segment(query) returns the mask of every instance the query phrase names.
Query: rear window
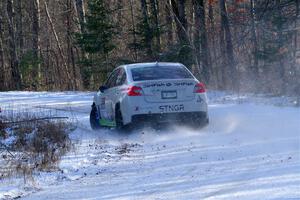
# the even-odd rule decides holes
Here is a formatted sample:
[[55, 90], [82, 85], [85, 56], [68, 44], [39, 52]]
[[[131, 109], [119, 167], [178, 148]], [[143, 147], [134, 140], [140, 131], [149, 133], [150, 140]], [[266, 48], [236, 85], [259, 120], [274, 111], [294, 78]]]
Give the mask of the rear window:
[[131, 69], [132, 77], [134, 81], [157, 80], [162, 79], [189, 79], [193, 78], [192, 74], [185, 68], [181, 66], [152, 66], [150, 67], [144, 67]]

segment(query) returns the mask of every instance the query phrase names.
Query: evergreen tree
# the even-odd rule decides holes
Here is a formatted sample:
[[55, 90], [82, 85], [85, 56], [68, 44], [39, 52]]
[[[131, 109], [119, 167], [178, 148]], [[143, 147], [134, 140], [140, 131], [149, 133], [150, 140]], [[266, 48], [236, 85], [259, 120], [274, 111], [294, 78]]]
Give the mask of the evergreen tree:
[[137, 40], [131, 43], [129, 43], [128, 47], [132, 49], [139, 50], [142, 54], [144, 58], [143, 61], [150, 61], [153, 59], [154, 55], [152, 42], [153, 44], [154, 35], [153, 31], [151, 28], [151, 22], [150, 17], [148, 12], [148, 8], [147, 1], [145, 0], [141, 0], [141, 7], [140, 11], [141, 16], [138, 17], [138, 20], [136, 30], [132, 31], [132, 34], [134, 34], [137, 36]]
[[86, 21], [84, 24], [84, 30], [86, 30], [77, 36], [78, 42], [81, 48], [88, 56], [81, 60], [83, 81], [86, 87], [90, 86], [91, 79], [97, 80], [96, 83], [102, 78], [110, 71], [109, 66], [108, 60], [109, 54], [115, 47], [113, 43], [113, 38], [115, 34], [115, 27], [110, 18], [113, 11], [109, 8], [109, 4], [104, 0], [89, 0], [88, 3], [88, 12], [86, 16]]
[[150, 0], [150, 9], [146, 0], [141, 0], [141, 4], [140, 15], [138, 18], [137, 26], [135, 30], [131, 32], [138, 37], [136, 41], [129, 43], [128, 47], [135, 50], [139, 50], [142, 53], [143, 61], [151, 61], [158, 60], [159, 56], [161, 52], [161, 40], [160, 38], [161, 34], [159, 21], [158, 16], [159, 18], [159, 9], [157, 0]]

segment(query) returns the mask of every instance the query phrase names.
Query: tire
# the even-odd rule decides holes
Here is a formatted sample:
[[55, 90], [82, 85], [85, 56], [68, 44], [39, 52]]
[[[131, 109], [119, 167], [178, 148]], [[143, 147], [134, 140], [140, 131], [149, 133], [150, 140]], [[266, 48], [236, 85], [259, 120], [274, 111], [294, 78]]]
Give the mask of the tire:
[[118, 130], [127, 132], [131, 130], [130, 125], [125, 125], [123, 124], [123, 120], [122, 113], [120, 108], [120, 104], [116, 104], [115, 112], [115, 116], [116, 128]]
[[209, 124], [209, 118], [207, 114], [207, 112], [203, 117], [198, 119], [199, 120], [193, 121], [192, 120], [191, 126], [196, 129], [203, 128]]
[[205, 126], [209, 124], [209, 117], [207, 117], [205, 122]]
[[120, 107], [120, 104], [117, 104], [115, 110], [115, 117], [116, 127], [119, 131], [120, 130], [124, 127], [123, 123], [123, 119]]
[[97, 130], [101, 128], [101, 125], [100, 124], [98, 115], [96, 106], [95, 105], [94, 103], [92, 106], [92, 108], [90, 114], [90, 125], [93, 130]]

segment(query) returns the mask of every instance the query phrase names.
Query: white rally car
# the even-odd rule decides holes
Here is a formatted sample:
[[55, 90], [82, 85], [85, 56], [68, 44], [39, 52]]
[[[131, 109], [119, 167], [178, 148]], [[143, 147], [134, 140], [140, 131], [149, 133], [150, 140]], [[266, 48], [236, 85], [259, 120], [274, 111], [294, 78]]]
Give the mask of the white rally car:
[[208, 110], [206, 93], [204, 84], [198, 81], [188, 69], [183, 65], [179, 63], [163, 63], [158, 62], [154, 63], [143, 63], [124, 65], [118, 67], [113, 71], [104, 85], [99, 88], [99, 91], [95, 94], [90, 115], [90, 124], [93, 129], [97, 129], [101, 127], [114, 127], [121, 129], [131, 125], [146, 121], [162, 123], [166, 122], [191, 124], [197, 126], [202, 126], [208, 123]]

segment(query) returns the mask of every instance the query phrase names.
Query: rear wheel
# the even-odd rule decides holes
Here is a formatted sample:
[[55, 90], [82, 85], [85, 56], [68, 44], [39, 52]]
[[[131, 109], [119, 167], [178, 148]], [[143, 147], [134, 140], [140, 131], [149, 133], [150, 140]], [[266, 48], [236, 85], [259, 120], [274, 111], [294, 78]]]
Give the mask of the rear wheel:
[[192, 127], [198, 129], [198, 128], [202, 128], [208, 125], [209, 123], [209, 118], [206, 112], [203, 116], [199, 117], [198, 117], [195, 119], [191, 120], [192, 124], [191, 122]]
[[122, 129], [124, 125], [123, 124], [123, 119], [121, 111], [120, 106], [118, 103], [116, 106], [115, 112], [115, 116], [116, 128], [118, 129]]
[[130, 125], [124, 125], [123, 120], [122, 113], [120, 108], [120, 104], [117, 104], [115, 110], [115, 115], [116, 129], [119, 130], [126, 131], [130, 131]]
[[92, 109], [90, 113], [90, 125], [93, 130], [96, 130], [101, 128], [100, 121], [99, 122], [100, 117], [98, 116], [97, 109], [94, 103], [92, 106]]

